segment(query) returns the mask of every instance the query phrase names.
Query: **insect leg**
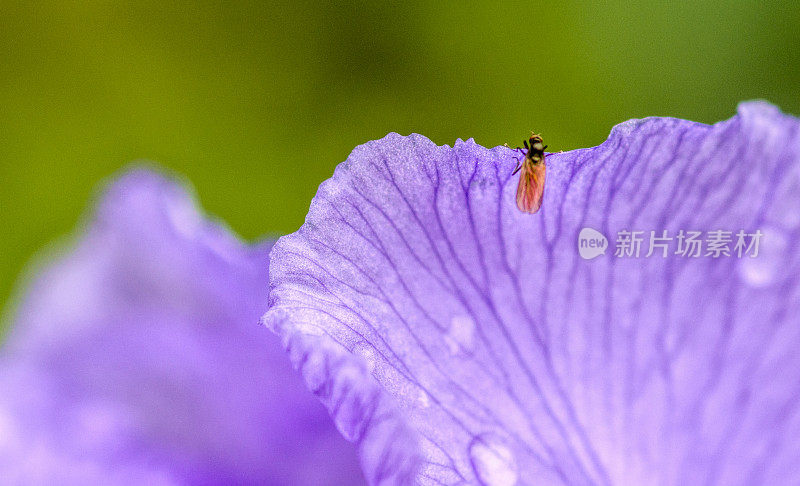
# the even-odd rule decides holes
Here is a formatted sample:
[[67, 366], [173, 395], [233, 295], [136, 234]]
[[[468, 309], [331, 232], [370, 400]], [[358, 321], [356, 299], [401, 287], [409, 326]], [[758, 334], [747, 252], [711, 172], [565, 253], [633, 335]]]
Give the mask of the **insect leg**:
[[[520, 147], [517, 147], [513, 149], [512, 150], [520, 152], [524, 154], [526, 151]], [[509, 143], [504, 143], [504, 147], [508, 148], [510, 149], [511, 147], [507, 144]]]

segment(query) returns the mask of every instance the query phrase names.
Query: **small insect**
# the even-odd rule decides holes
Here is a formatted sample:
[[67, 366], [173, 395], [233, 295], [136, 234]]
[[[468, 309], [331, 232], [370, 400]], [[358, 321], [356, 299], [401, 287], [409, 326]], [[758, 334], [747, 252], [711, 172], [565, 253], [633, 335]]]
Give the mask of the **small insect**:
[[540, 136], [532, 133], [529, 139], [523, 142], [525, 149], [519, 148], [515, 149], [524, 153], [524, 157], [518, 164], [512, 174], [513, 175], [521, 170], [516, 197], [517, 206], [520, 211], [532, 214], [538, 212], [542, 203], [546, 171], [544, 151], [547, 147]]

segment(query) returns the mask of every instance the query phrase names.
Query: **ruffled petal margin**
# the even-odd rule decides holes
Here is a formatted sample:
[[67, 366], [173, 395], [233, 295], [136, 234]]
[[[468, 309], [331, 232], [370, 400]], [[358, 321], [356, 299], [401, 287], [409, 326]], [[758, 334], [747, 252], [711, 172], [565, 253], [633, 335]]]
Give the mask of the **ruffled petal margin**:
[[[764, 484], [786, 484], [800, 480], [800, 450], [792, 444], [800, 432], [800, 211], [800, 141], [797, 120], [764, 103], [744, 103], [734, 118], [711, 126], [667, 117], [632, 120], [616, 126], [605, 143], [593, 148], [547, 155], [547, 182], [542, 209], [536, 216], [520, 213], [514, 205], [516, 153], [504, 147], [485, 149], [471, 140], [441, 147], [420, 135], [392, 135], [356, 148], [319, 189], [301, 230], [278, 240], [270, 255], [270, 309], [262, 320], [280, 335], [295, 364], [348, 439], [357, 443], [367, 480], [373, 484]], [[712, 255], [708, 239], [716, 231], [736, 233], [763, 234], [758, 256]], [[615, 254], [625, 233], [635, 231], [645, 237], [671, 235], [668, 249], [642, 247], [640, 255]], [[585, 228], [608, 239], [607, 251], [590, 260], [579, 255], [579, 237]], [[680, 232], [701, 231], [706, 245], [699, 256], [675, 254]]]

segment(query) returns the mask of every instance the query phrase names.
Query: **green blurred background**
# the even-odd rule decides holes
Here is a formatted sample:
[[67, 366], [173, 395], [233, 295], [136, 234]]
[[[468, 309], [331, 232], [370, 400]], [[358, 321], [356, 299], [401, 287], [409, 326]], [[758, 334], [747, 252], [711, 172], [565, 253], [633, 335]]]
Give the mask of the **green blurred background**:
[[763, 97], [790, 113], [800, 113], [800, 2], [721, 2], [562, 2], [500, 3], [488, 2], [405, 2], [396, 5], [376, 2], [197, 2], [167, 5], [160, 1], [15, 2], [3, 0], [0, 21], [0, 211], [0, 302], [6, 302], [24, 266], [39, 249], [73, 229], [102, 182], [133, 160], [150, 159], [189, 178], [207, 211], [220, 217], [245, 238], [293, 231], [300, 225], [317, 187], [356, 145], [393, 131], [422, 133], [441, 145], [472, 136], [482, 145], [517, 144], [531, 129], [542, 133], [553, 151], [600, 144], [614, 124], [633, 117], [668, 115], [711, 123], [732, 116], [738, 101]]

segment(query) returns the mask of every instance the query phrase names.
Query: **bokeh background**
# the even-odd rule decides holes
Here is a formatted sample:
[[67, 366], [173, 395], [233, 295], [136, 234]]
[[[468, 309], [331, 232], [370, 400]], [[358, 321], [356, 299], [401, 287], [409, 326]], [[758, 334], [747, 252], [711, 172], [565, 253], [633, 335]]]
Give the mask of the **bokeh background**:
[[0, 17], [0, 303], [8, 303], [23, 268], [38, 251], [76, 226], [100, 184], [132, 161], [147, 159], [185, 176], [193, 184], [203, 206], [248, 240], [293, 231], [300, 225], [319, 183], [328, 177], [354, 146], [392, 131], [423, 134], [442, 145], [473, 136], [482, 145], [518, 144], [531, 129], [542, 133], [552, 150], [567, 150], [601, 143], [613, 125], [630, 118], [654, 115], [676, 116], [710, 123], [730, 117], [741, 99], [765, 98], [791, 113], [800, 113], [800, 1], [601, 2], [597, 1], [505, 3], [489, 2], [265, 2], [61, 1], [21, 2], [3, 0]]

